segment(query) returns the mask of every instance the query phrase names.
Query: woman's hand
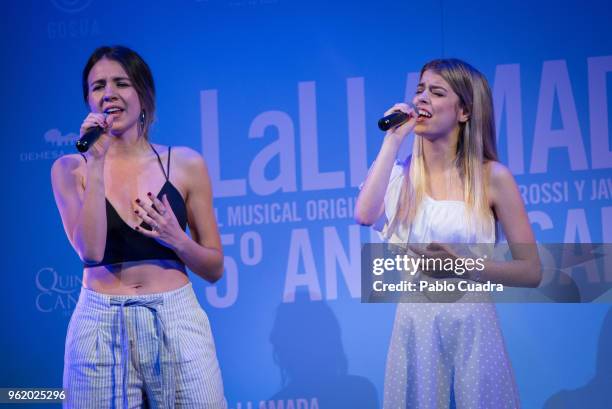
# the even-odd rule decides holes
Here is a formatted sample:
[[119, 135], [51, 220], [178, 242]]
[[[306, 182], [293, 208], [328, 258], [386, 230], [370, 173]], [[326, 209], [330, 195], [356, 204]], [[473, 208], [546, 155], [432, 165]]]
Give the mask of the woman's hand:
[[[448, 245], [440, 243], [434, 241], [425, 247], [419, 247], [412, 245], [408, 245], [411, 251], [415, 253], [417, 257], [423, 256], [423, 268], [421, 269], [422, 273], [433, 278], [457, 278], [462, 276], [453, 270], [448, 271], [444, 269], [445, 264], [447, 264], [447, 260], [451, 260], [454, 267], [454, 262], [458, 257]], [[442, 270], [435, 267], [437, 266], [442, 266]]]
[[92, 112], [87, 115], [80, 128], [80, 139], [89, 130], [98, 126], [104, 129], [104, 131], [100, 137], [87, 152], [91, 158], [96, 159], [104, 158], [112, 140], [111, 136], [108, 134], [114, 121], [113, 115], [107, 116], [101, 113], [94, 113]]
[[397, 139], [399, 143], [403, 142], [404, 138], [412, 131], [416, 124], [416, 120], [418, 116], [413, 106], [406, 103], [397, 103], [383, 114], [386, 116], [398, 111], [406, 113], [409, 117], [408, 121], [387, 131], [385, 137]]
[[174, 250], [183, 241], [190, 238], [182, 229], [168, 201], [167, 196], [164, 194], [161, 201], [150, 193], [147, 194], [151, 202], [150, 204], [138, 198], [135, 201], [136, 207], [135, 212], [137, 216], [151, 227], [151, 231], [140, 226], [135, 226], [135, 230], [148, 237], [153, 238], [163, 245]]

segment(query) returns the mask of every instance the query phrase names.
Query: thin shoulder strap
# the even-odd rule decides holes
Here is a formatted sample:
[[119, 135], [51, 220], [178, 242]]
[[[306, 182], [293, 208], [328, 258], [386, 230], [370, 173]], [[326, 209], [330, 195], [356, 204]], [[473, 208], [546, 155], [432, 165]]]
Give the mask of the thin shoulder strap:
[[166, 176], [167, 180], [169, 180], [170, 170], [170, 162], [171, 150], [171, 146], [168, 146], [167, 163], [167, 169]]
[[150, 144], [150, 145], [153, 151], [156, 155], [158, 160], [158, 162], [164, 175], [167, 181], [168, 179], [169, 181], [169, 174], [167, 173], [166, 172], [161, 161], [161, 159], [158, 153], [155, 149], [151, 143]]

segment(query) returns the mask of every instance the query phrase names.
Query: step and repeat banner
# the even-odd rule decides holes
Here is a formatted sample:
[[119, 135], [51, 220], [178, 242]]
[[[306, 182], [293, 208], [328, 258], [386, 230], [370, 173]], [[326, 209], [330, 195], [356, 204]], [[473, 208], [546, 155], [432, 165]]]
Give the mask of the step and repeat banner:
[[[612, 243], [612, 16], [612, 8], [605, 1], [529, 2], [475, 0], [470, 2], [235, 0], [133, 1], [45, 0], [5, 2], [0, 27], [4, 60], [0, 81], [3, 92], [2, 105], [3, 245], [2, 325], [0, 387], [61, 387], [65, 331], [82, 285], [82, 264], [66, 239], [50, 187], [50, 168], [55, 158], [75, 151], [74, 142], [87, 110], [82, 100], [81, 71], [90, 53], [100, 45], [123, 44], [139, 52], [152, 68], [157, 88], [157, 116], [151, 136], [154, 143], [195, 148], [206, 158], [214, 189], [214, 204], [225, 252], [225, 274], [214, 286], [190, 273], [198, 298], [211, 320], [229, 406], [235, 409], [379, 408], [382, 404], [384, 369], [396, 305], [361, 303], [361, 244], [378, 241], [375, 233], [354, 223], [353, 210], [358, 189], [383, 140], [375, 121], [393, 104], [413, 97], [421, 65], [434, 58], [456, 57], [470, 62], [487, 76], [493, 92], [500, 159], [514, 174], [539, 243]], [[560, 408], [568, 402], [607, 402], [612, 370], [612, 315], [609, 304], [498, 304], [498, 312], [524, 408]]]

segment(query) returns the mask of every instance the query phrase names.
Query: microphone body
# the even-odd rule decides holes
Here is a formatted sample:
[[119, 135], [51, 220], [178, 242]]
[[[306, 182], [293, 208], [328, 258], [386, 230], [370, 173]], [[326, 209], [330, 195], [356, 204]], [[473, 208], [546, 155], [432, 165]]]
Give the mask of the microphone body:
[[[100, 137], [105, 129], [99, 126], [94, 126], [96, 127], [89, 128], [81, 138], [76, 142], [76, 146], [77, 150], [81, 153], [85, 153]], [[104, 111], [104, 120], [108, 119], [108, 113]]]
[[409, 119], [409, 115], [405, 113], [400, 111], [396, 111], [382, 118], [378, 122], [378, 126], [381, 131], [386, 131], [394, 127], [401, 125]]
[[79, 152], [84, 153], [97, 141], [104, 131], [103, 127], [97, 126], [87, 130], [87, 131], [76, 143], [76, 147]]

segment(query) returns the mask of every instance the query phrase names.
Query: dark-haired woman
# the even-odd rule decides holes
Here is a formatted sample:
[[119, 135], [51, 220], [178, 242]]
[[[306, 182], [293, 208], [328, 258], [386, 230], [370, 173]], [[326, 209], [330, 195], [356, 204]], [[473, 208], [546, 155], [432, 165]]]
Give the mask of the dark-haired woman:
[[[83, 71], [83, 94], [90, 111], [81, 125], [81, 136], [92, 127], [101, 126], [105, 131], [85, 155], [74, 154], [60, 157], [52, 166], [52, 184], [56, 201], [68, 239], [84, 263], [83, 287], [68, 329], [65, 352], [64, 385], [67, 391], [66, 407], [87, 408], [121, 407], [188, 408], [226, 408], [223, 386], [210, 325], [194, 294], [186, 268], [210, 282], [218, 281], [223, 271], [223, 256], [213, 208], [210, 182], [203, 158], [190, 148], [162, 146], [149, 142], [149, 130], [155, 114], [155, 92], [153, 79], [148, 66], [138, 54], [126, 47], [99, 47], [90, 57]], [[191, 237], [185, 232], [188, 225]]]

